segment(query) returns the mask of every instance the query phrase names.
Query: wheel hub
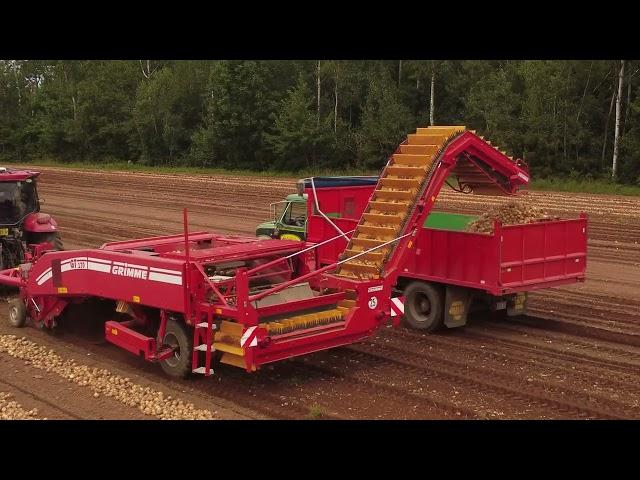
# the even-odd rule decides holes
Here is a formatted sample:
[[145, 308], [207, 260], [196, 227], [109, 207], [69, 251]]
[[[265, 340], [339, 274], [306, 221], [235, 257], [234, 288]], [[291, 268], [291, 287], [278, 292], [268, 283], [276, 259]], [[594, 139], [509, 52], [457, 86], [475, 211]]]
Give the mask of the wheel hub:
[[427, 316], [430, 314], [431, 310], [431, 304], [427, 296], [422, 294], [418, 294], [418, 297], [416, 302], [418, 307], [418, 313], [422, 315]]
[[165, 361], [169, 366], [174, 367], [180, 362], [180, 352], [179, 343], [177, 337], [172, 333], [166, 333], [163, 343], [172, 349], [173, 349], [173, 355], [165, 359]]

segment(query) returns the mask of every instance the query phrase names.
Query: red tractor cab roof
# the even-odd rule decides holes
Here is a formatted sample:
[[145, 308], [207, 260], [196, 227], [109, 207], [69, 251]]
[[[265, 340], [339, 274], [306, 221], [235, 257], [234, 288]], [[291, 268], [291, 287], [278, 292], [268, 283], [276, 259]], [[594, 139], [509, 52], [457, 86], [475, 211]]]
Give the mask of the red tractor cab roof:
[[4, 167], [0, 167], [0, 182], [21, 181], [37, 177], [41, 173], [36, 171], [24, 170], [16, 170]]

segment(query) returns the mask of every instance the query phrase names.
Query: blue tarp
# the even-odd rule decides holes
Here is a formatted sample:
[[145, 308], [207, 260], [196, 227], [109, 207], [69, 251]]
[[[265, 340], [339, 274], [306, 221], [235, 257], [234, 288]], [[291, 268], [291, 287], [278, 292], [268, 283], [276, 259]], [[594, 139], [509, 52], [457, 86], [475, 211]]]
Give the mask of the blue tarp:
[[[343, 187], [352, 186], [373, 186], [377, 184], [379, 177], [377, 176], [344, 176], [342, 177], [313, 177], [315, 188]], [[305, 188], [311, 188], [311, 181], [305, 178], [304, 183]]]

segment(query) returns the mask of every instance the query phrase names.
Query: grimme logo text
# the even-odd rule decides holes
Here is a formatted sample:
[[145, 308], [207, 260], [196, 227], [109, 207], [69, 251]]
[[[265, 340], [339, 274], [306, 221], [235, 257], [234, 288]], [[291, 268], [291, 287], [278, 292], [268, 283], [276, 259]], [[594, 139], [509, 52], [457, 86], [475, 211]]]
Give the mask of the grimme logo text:
[[113, 266], [111, 272], [112, 274], [147, 280], [147, 276], [148, 274], [147, 270], [144, 270], [136, 268], [119, 266]]

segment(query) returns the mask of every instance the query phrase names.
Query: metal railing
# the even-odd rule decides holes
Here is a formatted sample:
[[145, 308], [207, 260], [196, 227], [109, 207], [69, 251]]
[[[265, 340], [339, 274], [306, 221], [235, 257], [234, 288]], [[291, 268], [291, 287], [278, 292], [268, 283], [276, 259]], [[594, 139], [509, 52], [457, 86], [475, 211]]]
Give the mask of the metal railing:
[[334, 263], [304, 275], [288, 282], [285, 282], [276, 286], [271, 289], [261, 292], [248, 298], [249, 301], [256, 301], [270, 295], [285, 289], [295, 284], [300, 283], [314, 276], [334, 269], [344, 263], [369, 253], [373, 251], [398, 241], [413, 234], [415, 230], [412, 231], [394, 239], [388, 241], [380, 245], [373, 247], [358, 254], [340, 261]]

